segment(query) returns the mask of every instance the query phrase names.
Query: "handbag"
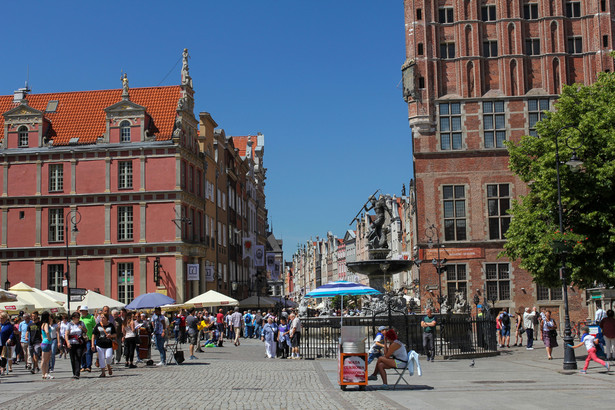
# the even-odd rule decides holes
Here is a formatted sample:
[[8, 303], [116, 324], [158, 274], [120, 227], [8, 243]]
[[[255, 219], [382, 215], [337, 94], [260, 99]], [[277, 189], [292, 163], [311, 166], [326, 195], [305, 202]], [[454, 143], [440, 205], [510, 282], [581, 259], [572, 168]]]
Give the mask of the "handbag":
[[[116, 351], [119, 347], [119, 346], [116, 340], [111, 339], [112, 343], [112, 350]], [[102, 325], [101, 324], [101, 328], [102, 328], [106, 338], [109, 339], [109, 336]]]
[[548, 333], [549, 337], [556, 338], [558, 334], [557, 335], [557, 330], [555, 329], [550, 329]]
[[525, 333], [526, 329], [524, 327], [520, 327], [522, 328], [519, 328], [519, 334], [521, 334], [521, 335]]

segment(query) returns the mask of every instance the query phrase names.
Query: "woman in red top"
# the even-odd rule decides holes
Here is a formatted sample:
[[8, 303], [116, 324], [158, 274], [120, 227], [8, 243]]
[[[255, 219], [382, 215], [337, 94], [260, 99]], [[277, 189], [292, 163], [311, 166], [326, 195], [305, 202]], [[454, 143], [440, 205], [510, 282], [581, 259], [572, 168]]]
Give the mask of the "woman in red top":
[[614, 312], [611, 308], [606, 312], [606, 317], [600, 323], [600, 327], [602, 331], [605, 342], [605, 354], [608, 360], [615, 360], [615, 323]]

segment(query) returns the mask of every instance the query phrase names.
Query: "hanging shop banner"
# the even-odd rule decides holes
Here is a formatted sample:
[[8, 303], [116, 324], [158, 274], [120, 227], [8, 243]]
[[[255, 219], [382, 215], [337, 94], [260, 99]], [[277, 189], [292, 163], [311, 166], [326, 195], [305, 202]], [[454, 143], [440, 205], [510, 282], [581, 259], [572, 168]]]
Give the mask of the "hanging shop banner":
[[206, 266], [205, 269], [205, 273], [206, 281], [209, 282], [214, 282], [214, 266]]
[[265, 252], [264, 245], [254, 245], [254, 265], [257, 267], [261, 267], [265, 266]]
[[272, 280], [276, 281], [280, 280], [280, 277], [281, 271], [279, 262], [276, 261], [274, 265], [274, 268], [272, 272]]
[[252, 256], [253, 248], [253, 244], [251, 239], [249, 238], [243, 238], [243, 243], [242, 241], [243, 247], [243, 259], [247, 258]]
[[200, 268], [199, 264], [187, 264], [187, 280], [190, 281], [195, 281], [199, 280], [199, 272], [200, 274], [199, 268]]
[[273, 253], [268, 253], [270, 252], [266, 253], [266, 270], [270, 272], [271, 277], [273, 280], [274, 272], [275, 258], [275, 254]]

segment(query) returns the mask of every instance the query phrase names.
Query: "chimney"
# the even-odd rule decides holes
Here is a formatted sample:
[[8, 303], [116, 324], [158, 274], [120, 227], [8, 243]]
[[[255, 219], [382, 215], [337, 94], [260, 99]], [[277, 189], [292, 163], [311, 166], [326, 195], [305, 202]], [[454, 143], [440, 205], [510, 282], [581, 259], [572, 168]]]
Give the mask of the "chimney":
[[27, 98], [26, 100], [27, 95], [31, 90], [27, 87], [27, 83], [24, 88], [19, 88], [18, 90], [14, 91], [14, 98], [13, 102], [16, 103], [20, 103], [27, 104]]

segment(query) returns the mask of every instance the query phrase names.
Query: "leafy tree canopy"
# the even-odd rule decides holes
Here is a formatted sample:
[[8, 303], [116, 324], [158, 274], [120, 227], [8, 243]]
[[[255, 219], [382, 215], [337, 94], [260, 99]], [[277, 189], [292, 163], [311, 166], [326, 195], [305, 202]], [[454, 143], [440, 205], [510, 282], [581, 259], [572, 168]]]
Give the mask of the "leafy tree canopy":
[[[507, 145], [510, 156], [510, 169], [522, 180], [529, 185], [529, 194], [515, 200], [509, 213], [513, 216], [507, 234], [504, 255], [520, 261], [521, 267], [529, 271], [538, 283], [554, 287], [560, 285], [559, 272], [562, 255], [566, 260], [569, 278], [580, 287], [587, 288], [598, 284], [615, 285], [615, 73], [601, 73], [597, 81], [591, 86], [565, 86], [561, 96], [555, 105], [556, 110], [536, 125], [539, 137], [525, 136], [517, 143], [509, 141]], [[556, 137], [560, 156], [560, 174], [564, 232], [559, 232], [556, 172]], [[575, 174], [564, 163], [570, 159], [574, 150], [570, 148], [576, 148], [576, 153], [583, 162], [582, 170]]]

